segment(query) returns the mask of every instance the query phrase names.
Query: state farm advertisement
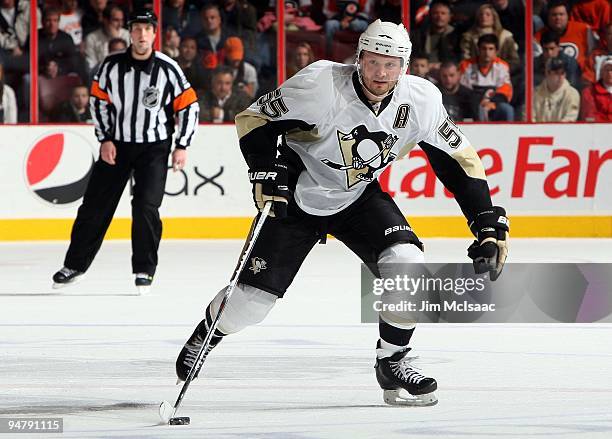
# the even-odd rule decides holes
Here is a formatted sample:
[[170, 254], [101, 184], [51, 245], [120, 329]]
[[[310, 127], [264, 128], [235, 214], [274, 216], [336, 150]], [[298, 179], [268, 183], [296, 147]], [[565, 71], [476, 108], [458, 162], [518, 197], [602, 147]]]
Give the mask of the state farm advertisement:
[[[494, 203], [505, 206], [512, 215], [586, 215], [603, 216], [612, 214], [612, 126], [607, 124], [549, 125], [474, 125], [460, 126], [480, 155], [487, 173]], [[33, 218], [74, 218], [98, 152], [98, 146], [91, 126], [56, 126], [1, 127], [0, 143], [4, 156], [0, 164], [0, 219]], [[183, 171], [169, 174], [161, 215], [167, 217], [248, 217], [254, 214], [246, 167], [239, 150], [235, 128], [231, 125], [216, 126], [201, 125], [193, 145], [189, 149], [188, 164]], [[405, 158], [396, 162], [384, 172], [380, 179], [382, 185], [394, 198], [408, 216], [460, 216], [461, 212], [452, 197], [435, 177], [423, 151], [417, 147]], [[130, 188], [128, 184], [115, 217], [130, 217]]]
[[[513, 215], [608, 215], [612, 213], [612, 126], [604, 124], [588, 125], [470, 125], [460, 126], [477, 151], [484, 165], [494, 204], [503, 205]], [[410, 215], [456, 215], [460, 213], [452, 196], [437, 179], [427, 161], [425, 153], [419, 148], [414, 148], [406, 158], [396, 162], [381, 175], [380, 182], [405, 212]]]

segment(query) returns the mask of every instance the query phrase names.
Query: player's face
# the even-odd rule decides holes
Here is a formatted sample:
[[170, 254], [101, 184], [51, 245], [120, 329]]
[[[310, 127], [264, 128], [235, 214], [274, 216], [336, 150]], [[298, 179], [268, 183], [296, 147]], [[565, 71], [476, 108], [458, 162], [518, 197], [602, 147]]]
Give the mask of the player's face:
[[363, 84], [371, 93], [377, 96], [382, 96], [389, 92], [395, 85], [402, 71], [402, 62], [401, 58], [377, 54], [367, 51], [363, 51], [360, 63], [361, 73]]
[[568, 22], [568, 14], [566, 9], [563, 5], [558, 7], [555, 7], [549, 10], [548, 17], [548, 24], [551, 29], [555, 31], [564, 31], [567, 26]]
[[155, 28], [152, 24], [146, 23], [133, 23], [130, 30], [130, 35], [132, 42], [132, 50], [139, 55], [147, 55], [152, 49], [155, 36]]

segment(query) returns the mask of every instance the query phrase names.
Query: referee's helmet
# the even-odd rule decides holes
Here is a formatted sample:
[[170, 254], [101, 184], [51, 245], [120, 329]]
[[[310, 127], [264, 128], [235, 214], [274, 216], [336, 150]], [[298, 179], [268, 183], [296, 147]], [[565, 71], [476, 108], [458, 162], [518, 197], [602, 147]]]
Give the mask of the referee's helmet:
[[153, 11], [149, 9], [141, 9], [136, 11], [132, 12], [129, 18], [127, 23], [129, 28], [131, 28], [132, 24], [137, 23], [145, 23], [152, 24], [157, 29], [158, 21], [157, 17]]

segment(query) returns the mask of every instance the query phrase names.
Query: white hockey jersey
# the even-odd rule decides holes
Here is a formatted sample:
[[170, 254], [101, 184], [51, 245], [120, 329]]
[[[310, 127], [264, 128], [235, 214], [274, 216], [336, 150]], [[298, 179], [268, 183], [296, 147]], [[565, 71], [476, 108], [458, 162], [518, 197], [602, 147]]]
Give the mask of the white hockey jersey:
[[[356, 75], [356, 66], [323, 61], [318, 61], [303, 69], [276, 90], [263, 96], [235, 118], [241, 143], [254, 130], [265, 128], [275, 134], [285, 133], [286, 144], [298, 154], [305, 167], [299, 176], [294, 194], [295, 200], [300, 208], [310, 214], [324, 216], [339, 212], [359, 198], [369, 182], [377, 178], [394, 159], [402, 156], [422, 141], [459, 165], [465, 176], [485, 180], [484, 170], [478, 157], [469, 142], [448, 116], [443, 106], [440, 92], [432, 83], [419, 77], [406, 75], [402, 77], [391, 95], [387, 96], [376, 111], [366, 99]], [[272, 135], [267, 141], [251, 139], [251, 143], [274, 142]]]

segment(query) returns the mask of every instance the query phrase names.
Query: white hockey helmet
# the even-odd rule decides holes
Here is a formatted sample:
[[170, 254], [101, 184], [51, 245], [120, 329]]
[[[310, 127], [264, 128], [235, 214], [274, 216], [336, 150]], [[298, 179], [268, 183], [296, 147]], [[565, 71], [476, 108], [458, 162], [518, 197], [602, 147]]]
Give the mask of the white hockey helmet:
[[404, 71], [407, 69], [409, 62], [412, 46], [408, 33], [403, 24], [396, 24], [392, 22], [383, 22], [379, 18], [368, 26], [368, 28], [360, 35], [357, 51], [357, 57], [356, 62], [358, 65], [362, 51], [367, 51], [384, 55], [402, 58], [403, 63], [402, 66]]

